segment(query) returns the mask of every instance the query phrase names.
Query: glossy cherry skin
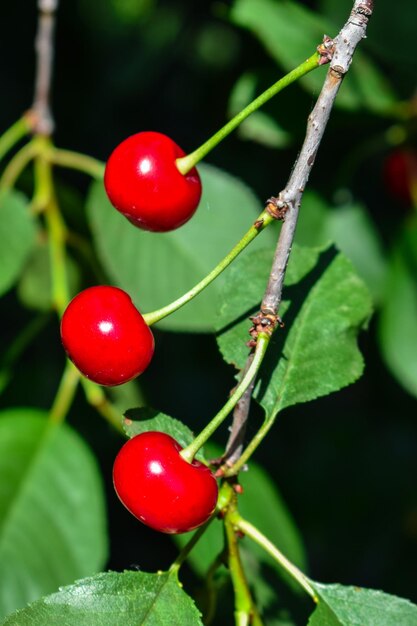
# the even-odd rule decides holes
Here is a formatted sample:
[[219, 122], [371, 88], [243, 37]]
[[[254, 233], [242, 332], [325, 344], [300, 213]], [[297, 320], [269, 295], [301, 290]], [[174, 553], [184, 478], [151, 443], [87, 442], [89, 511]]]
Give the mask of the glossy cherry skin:
[[150, 329], [126, 292], [114, 286], [95, 286], [86, 289], [78, 294], [69, 304], [64, 313], [61, 322], [61, 337], [63, 346], [69, 357], [80, 371], [88, 378], [101, 385], [110, 386], [119, 385], [135, 378], [147, 368], [152, 358], [154, 350], [154, 339]]
[[199, 203], [202, 191], [200, 178], [195, 167], [183, 176], [176, 165], [176, 159], [185, 156], [185, 152], [171, 139], [162, 133], [147, 131], [135, 134], [122, 141], [111, 154], [105, 167], [104, 183], [107, 194], [113, 206], [135, 225], [142, 229], [158, 232], [170, 231], [179, 227], [189, 220], [195, 212]]
[[150, 431], [137, 435], [126, 442], [117, 455], [113, 469], [113, 481], [117, 495], [126, 508], [143, 523], [157, 531], [172, 534], [184, 533], [200, 526], [208, 520], [216, 506], [218, 494], [218, 486], [213, 474], [208, 467], [196, 460], [190, 463], [183, 459], [180, 453], [182, 449], [178, 442], [170, 436], [161, 432]]

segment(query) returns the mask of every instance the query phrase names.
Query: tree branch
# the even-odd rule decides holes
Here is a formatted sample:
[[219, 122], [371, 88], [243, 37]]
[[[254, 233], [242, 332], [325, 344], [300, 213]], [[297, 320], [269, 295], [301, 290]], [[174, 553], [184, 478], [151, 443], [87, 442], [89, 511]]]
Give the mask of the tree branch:
[[44, 135], [51, 135], [54, 129], [54, 122], [50, 105], [50, 95], [54, 52], [53, 39], [55, 27], [55, 15], [58, 5], [58, 0], [38, 0], [38, 8], [39, 12], [37, 33], [35, 43], [35, 48], [37, 57], [35, 83], [34, 98], [30, 113], [33, 117], [33, 128], [34, 132]]
[[[265, 325], [272, 325], [274, 329], [279, 323], [278, 313], [281, 302], [284, 279], [296, 228], [301, 200], [332, 110], [337, 95], [344, 77], [349, 70], [356, 47], [365, 36], [369, 19], [373, 11], [373, 0], [355, 0], [349, 19], [333, 41], [333, 48], [326, 42], [326, 50], [329, 57], [330, 65], [321, 91], [315, 106], [308, 119], [304, 142], [286, 186], [277, 196], [268, 200], [268, 206], [284, 218], [277, 245], [268, 282], [261, 305], [260, 313], [257, 319], [259, 327], [265, 329]], [[249, 410], [250, 392], [244, 398], [244, 410], [238, 406], [234, 413], [230, 436], [226, 447], [225, 460], [229, 468], [237, 459], [237, 452], [241, 453]]]

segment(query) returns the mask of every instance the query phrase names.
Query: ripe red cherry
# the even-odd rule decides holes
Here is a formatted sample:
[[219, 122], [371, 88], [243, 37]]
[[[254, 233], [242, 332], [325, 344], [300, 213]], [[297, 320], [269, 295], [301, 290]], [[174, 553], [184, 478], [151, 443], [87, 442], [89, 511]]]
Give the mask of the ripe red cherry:
[[400, 201], [407, 207], [412, 206], [417, 190], [417, 153], [409, 149], [402, 148], [392, 151], [385, 160], [383, 167], [383, 174], [386, 187], [392, 197]]
[[171, 139], [165, 135], [157, 132], [146, 131], [132, 135], [117, 146], [108, 159], [105, 170], [104, 183], [107, 194], [113, 206], [135, 225], [145, 230], [163, 232], [178, 228], [190, 219], [196, 210], [201, 197], [201, 182], [197, 171], [194, 167], [185, 175], [181, 173], [176, 164], [177, 159], [185, 156], [185, 152]]
[[109, 386], [119, 385], [133, 379], [144, 371], [150, 363], [154, 350], [154, 340], [150, 329], [126, 292], [114, 286], [95, 286], [86, 289], [78, 294], [69, 304], [64, 313], [61, 322], [61, 337], [64, 348], [75, 365], [86, 377], [99, 384]]
[[126, 508], [143, 523], [157, 531], [172, 534], [183, 533], [194, 529], [206, 522], [213, 512], [217, 503], [218, 489], [217, 483], [211, 470], [199, 461], [194, 460], [190, 463], [183, 459], [180, 453], [182, 449], [177, 441], [165, 433], [150, 431], [137, 435], [126, 442], [117, 455], [113, 469], [113, 480], [116, 493]]

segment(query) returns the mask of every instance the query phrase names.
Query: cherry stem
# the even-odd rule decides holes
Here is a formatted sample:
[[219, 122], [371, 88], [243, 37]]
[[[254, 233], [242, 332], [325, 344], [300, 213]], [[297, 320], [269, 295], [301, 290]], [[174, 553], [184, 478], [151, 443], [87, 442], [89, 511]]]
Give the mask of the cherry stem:
[[6, 190], [13, 188], [17, 180], [22, 172], [31, 160], [36, 156], [37, 148], [35, 141], [32, 140], [20, 149], [9, 162], [5, 168], [0, 179], [0, 191], [3, 192]]
[[215, 147], [243, 122], [244, 120], [282, 90], [314, 69], [320, 66], [321, 55], [317, 52], [276, 82], [261, 94], [234, 117], [225, 125], [197, 149], [191, 153], [176, 160], [176, 164], [180, 172], [185, 175], [194, 167]]
[[218, 590], [214, 580], [215, 574], [220, 567], [226, 563], [227, 559], [227, 549], [223, 548], [217, 555], [207, 570], [204, 577], [205, 603], [203, 619], [203, 624], [212, 624], [215, 614], [217, 603]]
[[[67, 230], [55, 198], [51, 167], [50, 155], [52, 150], [51, 140], [46, 136], [39, 135], [32, 141], [36, 143], [35, 172], [35, 192], [33, 203], [35, 209], [44, 212], [49, 237], [51, 270], [52, 276], [52, 297], [57, 313], [61, 316], [70, 299], [66, 266], [66, 248]], [[85, 378], [81, 377], [87, 400], [116, 430], [123, 433], [121, 416], [117, 410], [107, 398], [101, 387]], [[68, 367], [70, 372], [73, 366], [69, 363]], [[56, 402], [61, 402], [57, 396]]]
[[171, 565], [169, 569], [169, 574], [177, 574], [180, 568], [196, 544], [205, 532], [208, 527], [216, 516], [217, 510], [209, 519], [204, 525], [197, 529], [190, 539], [183, 548], [178, 556], [175, 560]]
[[256, 237], [261, 232], [270, 224], [276, 220], [265, 210], [264, 210], [244, 236], [242, 238], [221, 262], [203, 279], [187, 292], [179, 298], [160, 309], [154, 311], [143, 315], [144, 320], [149, 326], [157, 322], [176, 311], [190, 301], [202, 291], [222, 273], [232, 262]]
[[235, 596], [235, 622], [236, 626], [249, 626], [250, 623], [254, 626], [262, 626], [262, 622], [251, 594], [241, 559], [236, 531], [236, 526], [234, 522], [234, 517], [237, 513], [236, 502], [236, 493], [234, 497], [229, 505], [224, 518], [224, 525], [227, 542], [227, 558], [231, 578]]
[[106, 396], [105, 393], [101, 387], [86, 378], [82, 377], [81, 381], [87, 401], [115, 430], [124, 435], [124, 431], [122, 421], [123, 416], [122, 415]]
[[35, 209], [44, 213], [49, 237], [51, 273], [52, 277], [52, 297], [53, 303], [59, 315], [63, 313], [70, 299], [69, 294], [66, 260], [66, 245], [67, 229], [62, 217], [56, 200], [50, 163], [46, 156], [50, 146], [49, 137], [40, 135], [35, 139], [39, 146], [39, 151], [35, 159], [35, 192], [33, 203]]
[[242, 468], [246, 463], [263, 440], [273, 425], [278, 414], [274, 417], [266, 420], [236, 461], [229, 467], [225, 466], [223, 475], [226, 477], [231, 477], [237, 475]]
[[52, 423], [58, 424], [63, 422], [73, 401], [76, 389], [80, 379], [80, 373], [70, 361], [68, 360], [56, 395], [52, 406], [49, 413], [49, 418]]
[[32, 127], [30, 121], [29, 115], [25, 115], [19, 119], [6, 130], [0, 138], [0, 160], [25, 136], [30, 132]]
[[236, 510], [231, 513], [231, 518], [235, 529], [240, 531], [250, 538], [266, 551], [307, 593], [316, 602], [318, 601], [317, 596], [307, 576], [285, 557], [279, 549], [254, 526], [249, 522], [242, 518]]
[[252, 363], [245, 375], [221, 410], [217, 414], [192, 442], [180, 452], [181, 456], [187, 461], [191, 463], [198, 451], [213, 434], [231, 412], [242, 396], [258, 372], [266, 352], [270, 339], [270, 335], [261, 332], [258, 336]]
[[105, 165], [104, 163], [90, 156], [79, 153], [73, 151], [60, 149], [53, 147], [49, 157], [52, 163], [55, 165], [81, 171], [98, 180], [102, 180], [104, 175]]
[[172, 564], [169, 569], [170, 572], [178, 572], [181, 566], [188, 556], [189, 554], [208, 527], [221, 511], [226, 509], [230, 504], [235, 494], [228, 483], [224, 482], [220, 489], [219, 495], [216, 508], [212, 515], [204, 525], [197, 529], [190, 539], [183, 548], [178, 556]]

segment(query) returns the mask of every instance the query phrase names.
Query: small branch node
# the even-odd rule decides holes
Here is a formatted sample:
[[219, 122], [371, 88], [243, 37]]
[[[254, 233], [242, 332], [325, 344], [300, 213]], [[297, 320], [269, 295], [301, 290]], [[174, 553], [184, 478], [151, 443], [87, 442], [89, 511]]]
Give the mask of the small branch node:
[[373, 1], [369, 1], [365, 3], [363, 3], [358, 5], [354, 11], [356, 14], [360, 14], [369, 17], [372, 15], [373, 9]]
[[34, 103], [33, 118], [34, 122], [32, 127], [33, 133], [46, 136], [52, 136], [55, 126], [53, 118], [51, 114], [49, 106], [42, 106], [42, 103]]
[[335, 49], [335, 44], [334, 40], [330, 37], [326, 35], [324, 35], [322, 43], [317, 46], [317, 51], [320, 56], [319, 64], [320, 66], [328, 63], [332, 60]]
[[253, 324], [249, 330], [251, 338], [247, 345], [250, 347], [255, 347], [257, 342], [258, 336], [261, 332], [270, 335], [271, 337], [277, 326], [284, 327], [284, 323], [280, 317], [274, 312], [270, 310], [262, 309], [258, 314], [249, 318]]
[[347, 71], [343, 66], [339, 65], [335, 65], [330, 68], [330, 74], [334, 76], [335, 78], [339, 80], [343, 78]]
[[288, 210], [288, 203], [282, 200], [281, 194], [277, 197], [270, 197], [266, 202], [265, 208], [269, 215], [278, 220], [283, 221], [285, 220], [285, 216]]

